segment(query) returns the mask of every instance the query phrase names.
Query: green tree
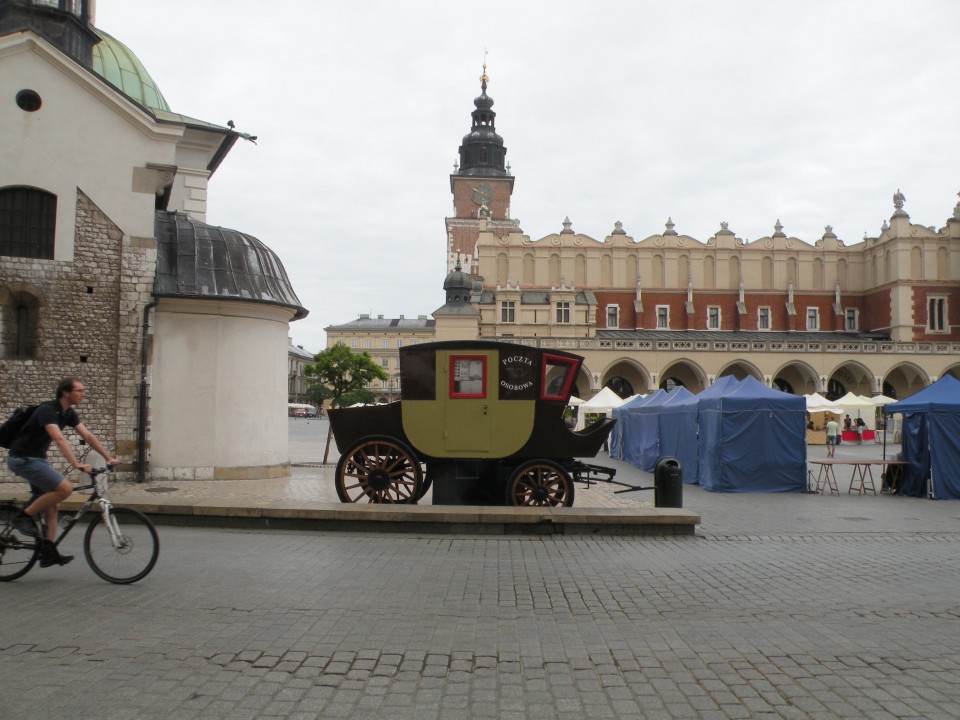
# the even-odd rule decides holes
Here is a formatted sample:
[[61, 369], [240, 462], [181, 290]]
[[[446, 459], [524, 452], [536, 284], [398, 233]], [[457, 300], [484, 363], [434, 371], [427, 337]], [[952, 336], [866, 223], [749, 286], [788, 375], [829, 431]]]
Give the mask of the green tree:
[[[355, 353], [344, 345], [338, 344], [315, 355], [313, 363], [305, 367], [304, 374], [308, 383], [308, 395], [314, 387], [323, 388], [331, 402], [331, 407], [340, 407], [348, 401], [356, 402], [351, 395], [363, 390], [375, 379], [385, 380], [389, 377], [385, 372], [370, 356], [367, 352]], [[329, 429], [323, 461], [328, 461], [331, 433]], [[316, 393], [320, 395], [325, 393], [318, 389]]]

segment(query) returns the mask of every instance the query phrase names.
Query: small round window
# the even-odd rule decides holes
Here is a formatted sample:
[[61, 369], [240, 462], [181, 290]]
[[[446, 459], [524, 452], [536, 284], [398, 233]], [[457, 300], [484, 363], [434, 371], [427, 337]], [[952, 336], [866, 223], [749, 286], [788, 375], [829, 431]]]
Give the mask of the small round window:
[[33, 90], [25, 89], [17, 93], [16, 100], [18, 107], [27, 112], [34, 112], [40, 109], [42, 102], [38, 93]]

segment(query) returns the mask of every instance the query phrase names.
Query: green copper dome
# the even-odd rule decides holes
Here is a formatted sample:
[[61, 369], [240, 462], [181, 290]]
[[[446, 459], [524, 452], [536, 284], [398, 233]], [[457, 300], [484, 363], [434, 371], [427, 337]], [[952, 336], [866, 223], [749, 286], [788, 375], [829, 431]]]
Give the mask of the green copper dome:
[[148, 109], [170, 111], [169, 107], [156, 84], [134, 53], [122, 43], [100, 29], [92, 28], [101, 39], [92, 49], [92, 67], [95, 72], [135, 101]]

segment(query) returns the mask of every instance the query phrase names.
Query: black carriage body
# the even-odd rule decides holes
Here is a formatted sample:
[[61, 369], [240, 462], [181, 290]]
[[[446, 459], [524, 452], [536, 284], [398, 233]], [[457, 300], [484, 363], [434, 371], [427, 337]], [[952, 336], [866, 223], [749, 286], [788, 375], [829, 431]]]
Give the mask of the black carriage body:
[[604, 418], [578, 433], [567, 426], [563, 416], [583, 361], [582, 357], [563, 351], [490, 341], [449, 341], [411, 346], [400, 349], [401, 401], [383, 405], [330, 410], [329, 417], [338, 448], [344, 456], [370, 438], [390, 439], [427, 466], [427, 484], [435, 480], [434, 503], [488, 503], [503, 496], [503, 486], [517, 467], [540, 459], [552, 473], [552, 464], [570, 465], [573, 458], [595, 458], [616, 421]]

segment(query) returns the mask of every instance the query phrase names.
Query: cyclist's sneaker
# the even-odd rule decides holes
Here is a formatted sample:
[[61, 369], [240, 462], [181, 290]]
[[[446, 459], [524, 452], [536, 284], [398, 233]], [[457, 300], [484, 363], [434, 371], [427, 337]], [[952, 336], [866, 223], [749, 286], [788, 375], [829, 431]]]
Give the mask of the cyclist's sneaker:
[[13, 526], [22, 534], [33, 537], [39, 537], [40, 535], [36, 520], [32, 517], [25, 514], [19, 514], [12, 521]]

